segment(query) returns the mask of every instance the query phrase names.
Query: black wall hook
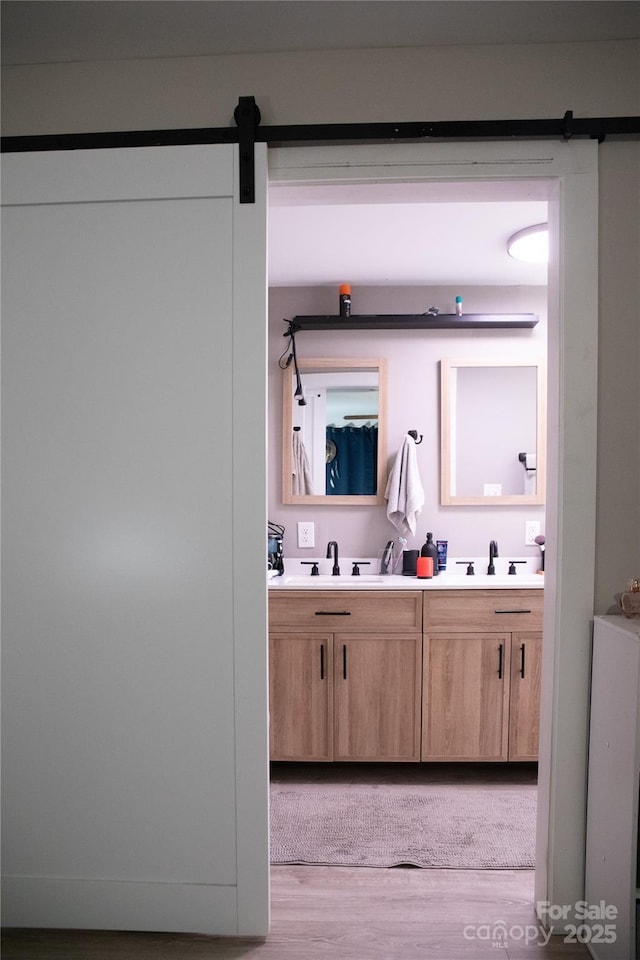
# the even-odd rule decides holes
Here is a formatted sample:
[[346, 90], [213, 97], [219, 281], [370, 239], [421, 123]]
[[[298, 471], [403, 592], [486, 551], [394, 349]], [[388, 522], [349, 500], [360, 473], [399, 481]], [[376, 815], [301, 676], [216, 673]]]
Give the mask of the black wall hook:
[[408, 435], [412, 437], [417, 445], [419, 445], [423, 440], [423, 435], [420, 435], [420, 437], [418, 440], [418, 434], [417, 430], [409, 430]]

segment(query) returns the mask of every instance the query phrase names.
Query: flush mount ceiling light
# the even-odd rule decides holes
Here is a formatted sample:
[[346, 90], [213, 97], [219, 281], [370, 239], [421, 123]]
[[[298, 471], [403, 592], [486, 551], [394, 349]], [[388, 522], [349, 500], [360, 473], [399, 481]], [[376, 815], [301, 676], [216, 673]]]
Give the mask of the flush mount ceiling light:
[[543, 263], [548, 261], [548, 226], [545, 222], [527, 228], [517, 232], [510, 237], [507, 244], [507, 249], [510, 256], [520, 261], [535, 263]]

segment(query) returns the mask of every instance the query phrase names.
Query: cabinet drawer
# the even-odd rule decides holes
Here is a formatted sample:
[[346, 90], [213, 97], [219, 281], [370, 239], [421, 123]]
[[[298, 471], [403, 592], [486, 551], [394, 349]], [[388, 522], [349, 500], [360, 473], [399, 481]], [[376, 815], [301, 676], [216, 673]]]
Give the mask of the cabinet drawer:
[[435, 630], [459, 633], [481, 630], [511, 631], [518, 630], [541, 630], [543, 615], [543, 592], [539, 590], [453, 590], [449, 591], [424, 591], [424, 632]]
[[422, 632], [422, 591], [314, 591], [278, 592], [277, 596], [269, 596], [269, 630], [308, 630], [322, 632], [336, 632], [401, 633]]

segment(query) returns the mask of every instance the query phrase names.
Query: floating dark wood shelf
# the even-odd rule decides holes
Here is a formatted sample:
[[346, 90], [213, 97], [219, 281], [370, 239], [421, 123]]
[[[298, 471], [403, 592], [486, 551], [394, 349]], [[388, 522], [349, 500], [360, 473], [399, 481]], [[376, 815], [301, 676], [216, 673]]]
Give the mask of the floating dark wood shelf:
[[421, 329], [429, 330], [442, 329], [491, 329], [532, 328], [538, 323], [538, 315], [523, 313], [521, 314], [464, 314], [460, 316], [453, 314], [405, 314], [353, 315], [349, 317], [326, 315], [296, 316], [289, 323], [293, 332], [308, 330], [326, 330]]

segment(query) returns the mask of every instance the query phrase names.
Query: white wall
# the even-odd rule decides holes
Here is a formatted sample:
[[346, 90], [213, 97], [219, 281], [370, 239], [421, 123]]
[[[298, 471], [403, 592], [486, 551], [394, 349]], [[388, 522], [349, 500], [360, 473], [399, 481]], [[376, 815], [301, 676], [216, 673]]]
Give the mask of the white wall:
[[[414, 540], [409, 538], [409, 548], [422, 546], [428, 529], [439, 539], [448, 539], [452, 556], [488, 554], [488, 540], [497, 539], [503, 555], [540, 557], [538, 549], [524, 546], [524, 519], [539, 519], [544, 530], [544, 507], [449, 507], [440, 505], [440, 403], [439, 361], [443, 358], [546, 358], [547, 312], [546, 287], [471, 287], [460, 290], [440, 287], [391, 288], [381, 287], [352, 288], [353, 313], [423, 313], [433, 304], [446, 313], [461, 292], [469, 312], [534, 313], [541, 319], [536, 327], [524, 330], [346, 331], [338, 335], [328, 332], [306, 331], [296, 336], [298, 357], [385, 357], [388, 365], [388, 461], [390, 465], [408, 429], [416, 429], [424, 440], [416, 449], [426, 501]], [[286, 344], [284, 320], [298, 314], [335, 313], [338, 290], [332, 287], [312, 288], [271, 288], [269, 302], [269, 519], [285, 525], [285, 555], [310, 557], [323, 556], [323, 548], [330, 539], [337, 539], [344, 556], [374, 556], [397, 531], [386, 518], [386, 506], [340, 507], [328, 505], [307, 507], [281, 505], [282, 374], [277, 361]], [[304, 551], [297, 548], [295, 522], [312, 519], [316, 525], [316, 548]]]
[[614, 596], [625, 588], [629, 570], [640, 568], [640, 144], [624, 143], [604, 144], [599, 148], [599, 253], [598, 424], [598, 457], [596, 535], [596, 613], [617, 612]]
[[638, 40], [627, 41], [371, 49], [242, 54], [224, 56], [61, 64], [38, 64], [3, 68], [3, 134], [10, 135], [104, 130], [225, 126], [233, 124], [233, 111], [239, 96], [255, 95], [265, 125], [373, 121], [420, 121], [560, 117], [569, 109], [580, 117], [633, 115], [638, 113]]

